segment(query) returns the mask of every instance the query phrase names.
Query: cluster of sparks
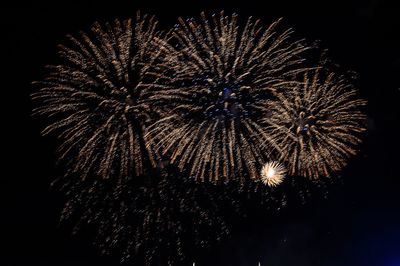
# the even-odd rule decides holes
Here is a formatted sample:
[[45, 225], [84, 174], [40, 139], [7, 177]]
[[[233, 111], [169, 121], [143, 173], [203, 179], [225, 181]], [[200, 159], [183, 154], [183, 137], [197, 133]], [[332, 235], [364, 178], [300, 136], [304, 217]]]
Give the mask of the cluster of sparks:
[[[365, 102], [357, 97], [357, 92], [343, 77], [321, 70], [324, 66], [306, 66], [306, 51], [310, 49], [302, 40], [292, 40], [292, 30], [278, 31], [278, 21], [265, 28], [258, 20], [249, 18], [241, 28], [237, 15], [227, 16], [222, 12], [209, 18], [202, 12], [200, 21], [179, 19], [179, 24], [166, 34], [157, 30], [157, 23], [153, 17], [137, 15], [136, 20], [116, 21], [102, 25], [95, 23], [89, 34], [82, 32], [76, 37], [68, 36], [70, 46], [59, 45], [62, 63], [49, 67], [49, 74], [44, 80], [36, 83], [39, 88], [32, 96], [36, 103], [35, 114], [49, 118], [43, 134], [53, 133], [61, 140], [60, 159], [66, 161], [67, 172], [65, 176], [68, 199], [63, 215], [67, 218], [78, 209], [83, 210], [81, 221], [97, 224], [106, 251], [124, 245], [125, 257], [142, 250], [148, 264], [162, 246], [161, 235], [170, 241], [164, 245], [177, 251], [176, 257], [182, 256], [183, 241], [188, 235], [198, 243], [212, 242], [228, 232], [225, 221], [218, 216], [217, 193], [202, 186], [209, 183], [245, 182], [259, 180], [269, 188], [278, 186], [285, 182], [285, 175], [315, 179], [328, 176], [343, 169], [350, 155], [355, 155], [365, 117], [360, 110]], [[208, 242], [202, 238], [201, 230], [210, 231], [219, 232]], [[175, 174], [168, 173], [168, 167], [176, 167]], [[206, 204], [198, 203], [206, 198]]]
[[138, 185], [134, 180], [105, 179], [89, 180], [83, 180], [78, 176], [74, 178], [68, 177], [64, 178], [57, 183], [62, 186], [66, 195], [66, 202], [61, 219], [67, 221], [73, 220], [77, 221], [74, 231], [78, 232], [86, 223], [96, 227], [96, 241], [100, 246], [101, 251], [106, 254], [120, 255], [123, 261], [133, 260], [136, 264], [145, 265], [153, 265], [160, 261], [165, 265], [174, 265], [185, 258], [190, 249], [205, 247], [217, 242], [227, 236], [229, 231], [226, 221], [220, 210], [220, 206], [225, 204], [225, 198], [222, 191], [215, 191], [205, 184], [199, 185], [196, 181], [162, 171], [158, 179], [153, 179], [151, 183]]

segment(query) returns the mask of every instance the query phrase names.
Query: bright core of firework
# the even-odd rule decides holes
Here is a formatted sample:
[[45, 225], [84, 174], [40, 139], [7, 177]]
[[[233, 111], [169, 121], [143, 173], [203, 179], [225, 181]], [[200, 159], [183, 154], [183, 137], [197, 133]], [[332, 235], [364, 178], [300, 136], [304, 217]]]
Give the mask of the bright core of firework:
[[271, 187], [274, 187], [282, 183], [286, 172], [285, 167], [281, 164], [277, 162], [268, 162], [262, 167], [261, 172], [261, 177], [263, 182], [267, 185]]
[[274, 173], [275, 175], [275, 170], [271, 168], [269, 170], [268, 168], [267, 177], [269, 178], [273, 177]]

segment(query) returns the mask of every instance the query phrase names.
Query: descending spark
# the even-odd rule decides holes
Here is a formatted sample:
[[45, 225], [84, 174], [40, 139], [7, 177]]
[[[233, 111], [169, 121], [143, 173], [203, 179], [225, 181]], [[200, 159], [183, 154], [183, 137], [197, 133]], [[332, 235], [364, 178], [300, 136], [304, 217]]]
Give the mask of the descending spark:
[[268, 158], [268, 151], [263, 149], [261, 144], [268, 140], [269, 136], [260, 121], [269, 111], [265, 106], [268, 98], [278, 87], [293, 83], [292, 76], [304, 70], [301, 66], [303, 52], [308, 49], [301, 41], [293, 41], [291, 37], [292, 29], [279, 34], [276, 29], [278, 21], [266, 28], [262, 27], [259, 21], [249, 18], [243, 28], [237, 25], [237, 15], [225, 16], [222, 11], [219, 16], [215, 15], [209, 20], [203, 12], [199, 23], [194, 20], [182, 21], [174, 28], [172, 43], [176, 43], [177, 48], [164, 47], [168, 55], [165, 64], [166, 72], [161, 79], [163, 84], [162, 88], [154, 91], [154, 98], [170, 114], [154, 124], [149, 131], [149, 135], [157, 141], [159, 150], [171, 156], [171, 161], [196, 179], [216, 181], [220, 180], [241, 179], [245, 177], [255, 178], [259, 176], [259, 169]]
[[70, 44], [59, 46], [59, 54], [63, 62], [49, 67], [50, 72], [44, 81], [36, 82], [41, 89], [32, 95], [36, 105], [34, 113], [48, 118], [48, 126], [43, 130], [43, 134], [54, 133], [62, 142], [60, 149], [60, 158], [71, 162], [70, 172], [80, 172], [83, 179], [90, 173], [106, 178], [112, 175], [123, 176], [143, 174], [146, 164], [155, 165], [154, 153], [150, 152], [151, 140], [145, 137], [146, 127], [151, 114], [154, 110], [148, 101], [147, 92], [151, 86], [151, 78], [145, 75], [150, 71], [153, 61], [157, 59], [159, 53], [153, 44], [153, 40], [162, 36], [156, 29], [157, 22], [153, 18], [146, 15], [142, 17], [138, 13], [136, 22], [129, 20], [122, 21], [116, 20], [111, 24], [102, 25], [95, 23], [89, 33], [80, 32], [76, 37], [68, 36]]
[[[94, 227], [97, 234], [97, 243], [104, 253], [116, 252], [124, 260], [147, 266], [154, 265], [158, 261], [162, 261], [163, 265], [177, 265], [193, 249], [203, 248], [217, 243], [226, 236], [229, 232], [224, 215], [220, 210], [221, 206], [227, 198], [221, 193], [216, 193], [213, 188], [186, 178], [177, 176], [173, 174], [163, 173], [159, 180], [153, 179], [150, 183], [139, 186], [131, 181], [115, 179], [98, 180], [92, 179], [82, 180], [78, 177], [76, 181], [70, 178], [62, 183], [66, 191], [67, 199], [62, 218], [64, 220], [77, 222], [77, 231], [82, 225], [89, 224]], [[146, 182], [151, 178], [146, 177]]]
[[286, 170], [284, 166], [277, 162], [268, 162], [262, 167], [261, 172], [261, 178], [264, 183], [271, 187], [274, 187], [282, 183], [286, 172]]
[[285, 89], [275, 94], [276, 100], [271, 101], [269, 105], [270, 115], [264, 118], [264, 123], [269, 134], [274, 141], [280, 148], [280, 156], [279, 160], [287, 162], [289, 175], [298, 175], [315, 179], [324, 176], [328, 176], [333, 172], [341, 170], [346, 164], [348, 157], [356, 153], [356, 145], [360, 142], [359, 133], [365, 130], [363, 124], [365, 116], [360, 109], [366, 102], [358, 98], [356, 91], [344, 78], [329, 74], [325, 76], [316, 71], [304, 75], [304, 82], [291, 89]]

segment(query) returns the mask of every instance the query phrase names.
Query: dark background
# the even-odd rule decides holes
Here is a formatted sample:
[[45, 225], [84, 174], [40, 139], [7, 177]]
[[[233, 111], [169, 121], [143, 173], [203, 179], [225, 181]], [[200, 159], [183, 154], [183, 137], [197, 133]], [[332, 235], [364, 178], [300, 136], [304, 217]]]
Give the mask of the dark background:
[[358, 158], [352, 160], [343, 173], [343, 185], [331, 191], [327, 200], [317, 199], [300, 208], [284, 210], [270, 221], [262, 215], [250, 218], [233, 232], [232, 238], [210, 249], [195, 251], [195, 258], [198, 266], [225, 265], [252, 266], [260, 260], [263, 266], [306, 265], [321, 265], [400, 266], [400, 220], [399, 135], [400, 73], [400, 10], [393, 1], [366, 0], [352, 1], [339, 0], [319, 1], [228, 1], [206, 0], [176, 1], [125, 1], [88, 1], [84, 2], [56, 1], [49, 3], [38, 1], [27, 3], [18, 1], [1, 7], [1, 44], [5, 46], [1, 51], [2, 76], [1, 80], [2, 130], [2, 157], [0, 230], [0, 265], [118, 265], [118, 258], [102, 257], [84, 232], [76, 236], [58, 223], [63, 201], [59, 193], [50, 189], [49, 185], [56, 175], [54, 151], [55, 147], [53, 139], [40, 137], [40, 123], [30, 117], [31, 107], [29, 96], [31, 89], [30, 82], [43, 76], [44, 72], [43, 66], [56, 60], [56, 45], [63, 42], [66, 34], [88, 29], [94, 21], [107, 21], [116, 18], [133, 17], [138, 9], [151, 14], [155, 14], [165, 27], [174, 25], [178, 16], [198, 16], [201, 11], [218, 12], [223, 9], [228, 13], [237, 12], [242, 18], [253, 14], [267, 24], [280, 17], [285, 17], [284, 26], [294, 27], [297, 35], [311, 40], [321, 40], [322, 47], [329, 48], [329, 56], [344, 69], [359, 73], [356, 84], [364, 98], [368, 100], [369, 127]]

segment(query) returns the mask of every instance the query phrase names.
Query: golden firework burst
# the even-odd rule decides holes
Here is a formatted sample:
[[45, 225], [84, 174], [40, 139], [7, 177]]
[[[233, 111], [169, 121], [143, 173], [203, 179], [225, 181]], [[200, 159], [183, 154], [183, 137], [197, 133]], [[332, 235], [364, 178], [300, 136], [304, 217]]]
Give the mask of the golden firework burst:
[[170, 155], [171, 161], [197, 179], [216, 181], [247, 177], [256, 179], [259, 175], [259, 169], [268, 158], [268, 150], [263, 150], [261, 143], [270, 137], [259, 122], [269, 110], [265, 108], [267, 99], [277, 87], [292, 84], [294, 74], [304, 71], [302, 54], [307, 48], [302, 41], [292, 40], [291, 29], [279, 33], [277, 21], [268, 27], [261, 26], [259, 21], [249, 18], [243, 27], [239, 27], [237, 15], [227, 16], [222, 12], [209, 18], [203, 12], [201, 21], [197, 22], [193, 19], [185, 21], [181, 18], [173, 33], [173, 40], [177, 45], [176, 51], [165, 45], [161, 47], [167, 51], [166, 74], [161, 77], [159, 81], [163, 80], [163, 86], [154, 91], [154, 98], [171, 114], [153, 125], [149, 131], [149, 135], [158, 142], [159, 149]]
[[357, 97], [357, 92], [351, 84], [343, 77], [330, 73], [324, 76], [318, 71], [314, 71], [304, 74], [303, 82], [291, 88], [286, 88], [275, 93], [276, 99], [269, 102], [270, 115], [263, 119], [273, 144], [267, 144], [278, 148], [280, 156], [278, 160], [287, 162], [289, 174], [307, 177], [315, 179], [324, 176], [328, 176], [333, 172], [339, 171], [346, 165], [348, 158], [356, 153], [356, 147], [360, 142], [359, 133], [365, 130], [364, 124], [365, 116], [360, 109], [367, 102]]
[[112, 175], [123, 176], [143, 174], [145, 164], [155, 165], [154, 153], [148, 150], [150, 139], [145, 138], [146, 124], [149, 120], [149, 114], [155, 111], [149, 102], [146, 93], [152, 85], [150, 75], [152, 64], [160, 54], [152, 42], [161, 36], [160, 32], [156, 30], [157, 23], [153, 17], [142, 16], [138, 13], [136, 21], [126, 20], [103, 24], [95, 23], [88, 33], [82, 32], [76, 37], [68, 36], [69, 44], [59, 46], [59, 54], [62, 61], [59, 65], [49, 66], [50, 71], [44, 80], [34, 83], [41, 88], [31, 96], [36, 105], [33, 113], [48, 118], [48, 126], [43, 130], [43, 134], [54, 133], [62, 142], [60, 149], [60, 158], [68, 160], [70, 172], [79, 172], [84, 179], [89, 173], [107, 178]]

